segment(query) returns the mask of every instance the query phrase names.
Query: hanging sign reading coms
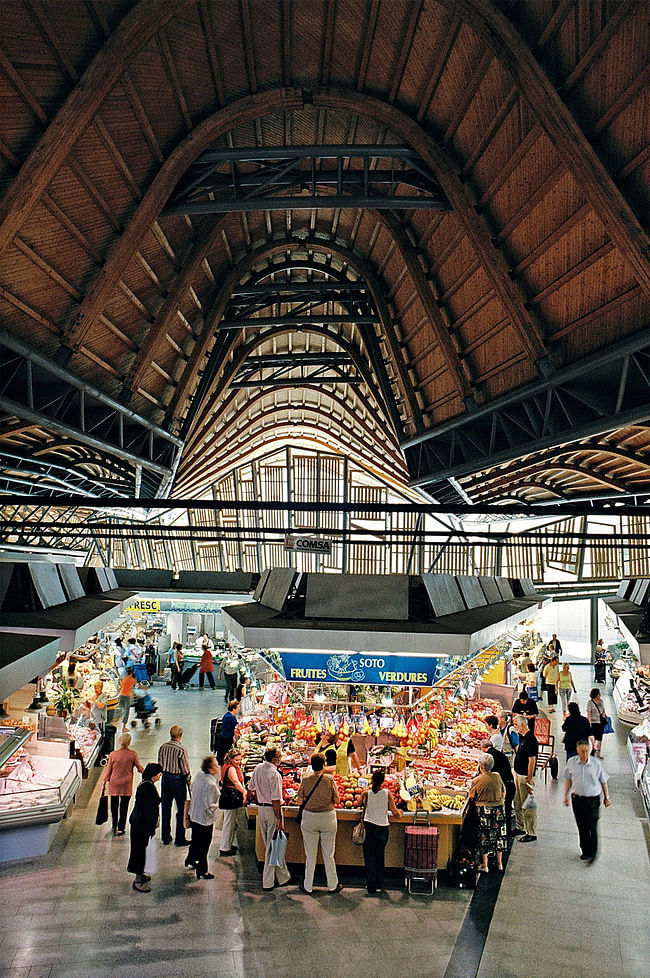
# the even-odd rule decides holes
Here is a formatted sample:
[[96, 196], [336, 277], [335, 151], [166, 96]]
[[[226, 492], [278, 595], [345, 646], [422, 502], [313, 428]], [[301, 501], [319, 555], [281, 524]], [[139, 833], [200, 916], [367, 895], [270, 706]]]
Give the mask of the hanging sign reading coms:
[[280, 654], [286, 679], [290, 681], [313, 681], [335, 683], [358, 683], [382, 685], [400, 685], [431, 686], [437, 679], [440, 660], [432, 657], [421, 657], [388, 655], [337, 653], [330, 654], [285, 652], [281, 650]]
[[329, 555], [332, 551], [332, 540], [317, 539], [309, 537], [285, 536], [284, 549], [289, 551], [298, 552], [303, 552]]

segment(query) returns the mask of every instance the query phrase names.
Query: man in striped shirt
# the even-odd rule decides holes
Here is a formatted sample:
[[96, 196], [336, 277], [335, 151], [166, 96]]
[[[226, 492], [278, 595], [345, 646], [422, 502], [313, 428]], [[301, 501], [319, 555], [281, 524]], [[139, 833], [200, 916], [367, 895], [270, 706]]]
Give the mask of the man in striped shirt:
[[181, 742], [183, 731], [179, 725], [173, 725], [170, 731], [170, 740], [159, 747], [158, 762], [162, 768], [161, 791], [161, 839], [163, 846], [172, 842], [171, 825], [172, 802], [176, 802], [176, 821], [175, 846], [188, 846], [190, 841], [185, 838], [184, 817], [184, 805], [191, 777], [188, 752]]

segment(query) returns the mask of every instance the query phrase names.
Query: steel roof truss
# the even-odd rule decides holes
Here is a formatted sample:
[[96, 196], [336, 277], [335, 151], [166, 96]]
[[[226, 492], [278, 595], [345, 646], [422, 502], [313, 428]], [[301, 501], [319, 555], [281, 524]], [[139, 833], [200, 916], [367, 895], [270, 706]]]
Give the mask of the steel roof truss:
[[[650, 412], [650, 341], [646, 330], [559, 372], [554, 376], [479, 409], [476, 413], [452, 420], [402, 444], [413, 485], [425, 487], [449, 478], [467, 475], [542, 449], [580, 440], [594, 434], [631, 424], [647, 422]], [[474, 450], [471, 457], [465, 449], [470, 443]]]

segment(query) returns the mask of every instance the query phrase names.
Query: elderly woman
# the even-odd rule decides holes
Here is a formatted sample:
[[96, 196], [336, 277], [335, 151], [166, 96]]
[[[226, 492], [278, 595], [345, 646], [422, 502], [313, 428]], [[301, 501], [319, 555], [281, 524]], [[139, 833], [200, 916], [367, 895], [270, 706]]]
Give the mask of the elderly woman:
[[479, 756], [479, 772], [470, 785], [469, 796], [476, 805], [478, 820], [478, 844], [481, 860], [478, 871], [488, 873], [488, 856], [496, 856], [497, 868], [499, 872], [503, 872], [502, 853], [507, 847], [507, 827], [505, 817], [504, 804], [506, 791], [503, 781], [499, 774], [493, 772], [494, 760], [491, 755], [484, 753]]
[[140, 773], [144, 773], [137, 752], [130, 748], [131, 736], [128, 732], [119, 737], [119, 748], [110, 753], [102, 784], [107, 785], [111, 806], [113, 835], [121, 836], [125, 834], [126, 821], [128, 809], [132, 793], [133, 772], [136, 768]]
[[214, 755], [208, 755], [202, 760], [200, 772], [192, 783], [189, 816], [192, 833], [192, 839], [185, 865], [196, 870], [197, 879], [214, 879], [214, 875], [208, 872], [208, 853], [212, 839], [213, 827], [217, 816], [219, 793], [218, 784], [219, 766]]

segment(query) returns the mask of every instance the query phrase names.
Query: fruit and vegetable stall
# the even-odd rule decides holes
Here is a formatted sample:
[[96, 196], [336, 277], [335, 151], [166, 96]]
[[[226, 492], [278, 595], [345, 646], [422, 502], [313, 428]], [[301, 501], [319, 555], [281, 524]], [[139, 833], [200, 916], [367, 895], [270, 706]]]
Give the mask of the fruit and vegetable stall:
[[[380, 717], [363, 712], [353, 715], [321, 711], [309, 713], [305, 707], [285, 707], [275, 711], [272, 720], [253, 719], [238, 725], [238, 745], [246, 751], [246, 770], [250, 771], [262, 758], [264, 748], [269, 742], [282, 746], [283, 808], [288, 836], [287, 862], [297, 864], [304, 863], [305, 857], [300, 830], [295, 820], [298, 809], [294, 800], [315, 745], [323, 733], [344, 734], [352, 739], [358, 758], [367, 771], [361, 778], [356, 774], [334, 776], [338, 788], [336, 860], [339, 866], [358, 866], [363, 864], [363, 852], [351, 839], [352, 829], [361, 816], [361, 799], [371, 771], [380, 766], [386, 770], [386, 783], [403, 815], [401, 819], [391, 818], [391, 828], [385, 856], [387, 868], [402, 868], [404, 863], [404, 825], [411, 823], [416, 812], [426, 813], [430, 824], [439, 827], [438, 867], [444, 869], [457, 843], [466, 809], [469, 785], [476, 773], [481, 741], [490, 734], [484, 718], [502, 709], [496, 701], [484, 699], [471, 700], [451, 694], [448, 686], [407, 719], [396, 711], [383, 711]], [[259, 862], [264, 859], [264, 844], [257, 830], [256, 853]], [[257, 814], [252, 804], [248, 809], [250, 819]]]

